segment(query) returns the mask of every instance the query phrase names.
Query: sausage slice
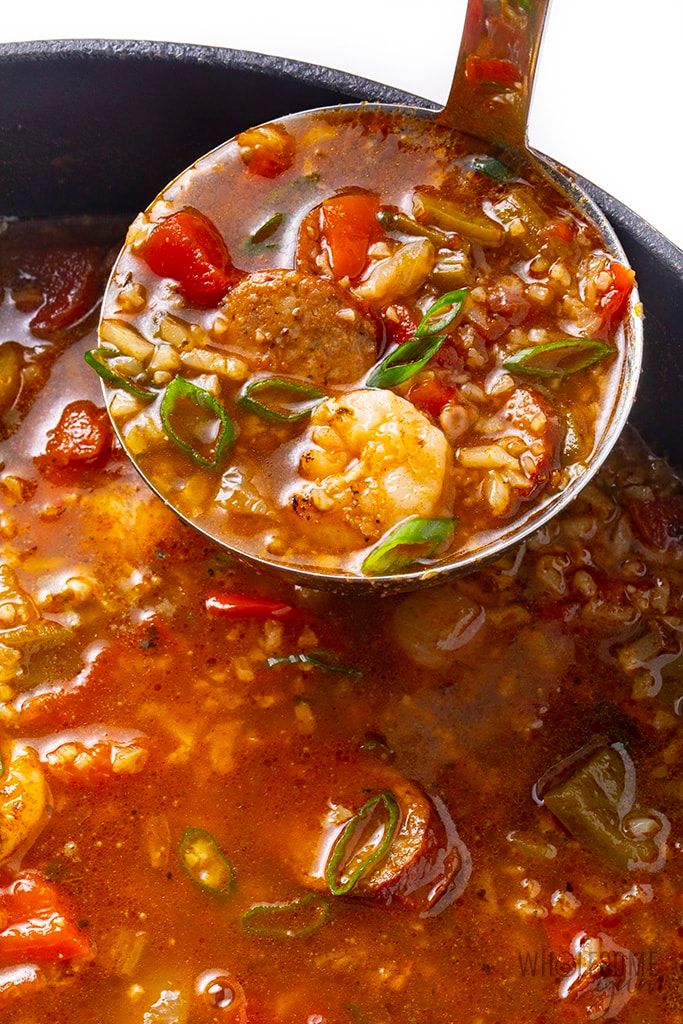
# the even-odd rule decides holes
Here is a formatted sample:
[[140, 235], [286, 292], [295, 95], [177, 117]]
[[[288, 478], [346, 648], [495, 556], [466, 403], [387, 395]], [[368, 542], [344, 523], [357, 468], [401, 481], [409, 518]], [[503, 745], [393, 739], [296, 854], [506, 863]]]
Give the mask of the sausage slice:
[[252, 273], [226, 296], [222, 311], [228, 327], [220, 339], [226, 347], [243, 353], [255, 368], [307, 379], [321, 387], [359, 381], [377, 360], [377, 322], [349, 292], [328, 279], [305, 274], [298, 271], [281, 269]]
[[[309, 888], [324, 892], [329, 891], [326, 869], [345, 826], [363, 806], [369, 793], [391, 792], [398, 806], [399, 818], [394, 838], [384, 857], [362, 877], [347, 894], [348, 898], [380, 899], [387, 904], [406, 904], [427, 915], [438, 913], [453, 901], [464, 889], [470, 875], [470, 858], [447, 810], [440, 800], [430, 798], [420, 785], [383, 766], [372, 765], [370, 771], [364, 765], [365, 783], [363, 795], [342, 804], [332, 798], [317, 819], [318, 829], [313, 835], [308, 829], [307, 841], [298, 844], [292, 863], [300, 882]], [[377, 804], [378, 817], [365, 822], [364, 840], [375, 836], [381, 820], [386, 826], [386, 814], [379, 816], [381, 806]], [[340, 793], [346, 788], [343, 779], [338, 779]]]

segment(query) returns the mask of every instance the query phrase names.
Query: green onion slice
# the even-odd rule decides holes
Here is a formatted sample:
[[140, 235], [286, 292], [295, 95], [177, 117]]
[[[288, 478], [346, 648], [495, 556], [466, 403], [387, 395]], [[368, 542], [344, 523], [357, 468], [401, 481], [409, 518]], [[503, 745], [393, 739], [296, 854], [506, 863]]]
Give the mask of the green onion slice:
[[136, 384], [119, 374], [108, 365], [106, 360], [122, 355], [118, 350], [110, 348], [97, 348], [84, 353], [84, 360], [102, 379], [136, 397], [145, 400], [150, 400], [156, 397], [154, 393]]
[[414, 338], [403, 344], [385, 357], [374, 369], [366, 381], [366, 387], [373, 388], [390, 388], [398, 385], [412, 377], [420, 371], [438, 351], [446, 339], [442, 336]]
[[[445, 294], [430, 307], [416, 329], [414, 337], [387, 355], [374, 369], [366, 380], [366, 387], [389, 388], [397, 386], [417, 374], [438, 351], [447, 337], [437, 333], [447, 329], [461, 313], [469, 289], [459, 289]], [[444, 310], [441, 316], [436, 315]]]
[[467, 159], [464, 166], [468, 169], [481, 173], [498, 183], [510, 183], [519, 180], [517, 175], [508, 167], [503, 163], [497, 159], [489, 155], [476, 155]]
[[528, 14], [530, 14], [532, 9], [532, 4], [531, 0], [515, 0], [516, 4], [520, 8]]
[[265, 419], [279, 423], [294, 423], [306, 418], [317, 405], [328, 396], [313, 386], [279, 377], [267, 377], [247, 384], [242, 388], [237, 398], [238, 404], [243, 408]]
[[342, 663], [334, 652], [320, 650], [307, 652], [298, 652], [283, 656], [266, 658], [266, 664], [270, 669], [286, 665], [310, 665], [325, 671], [358, 676], [363, 674], [359, 668]]
[[[385, 857], [394, 839], [399, 826], [400, 811], [397, 802], [392, 792], [387, 790], [379, 793], [369, 799], [363, 806], [345, 825], [335, 843], [325, 871], [325, 876], [330, 892], [336, 896], [348, 894], [371, 869], [377, 863]], [[367, 843], [362, 842], [363, 827], [380, 804], [387, 815], [382, 827], [381, 840], [374, 842], [374, 833], [368, 838], [371, 844], [369, 850]]]
[[376, 576], [396, 573], [411, 566], [416, 562], [434, 557], [438, 550], [451, 542], [458, 522], [458, 518], [432, 518], [416, 517], [401, 524], [387, 534], [375, 549], [367, 556], [362, 565], [362, 571], [365, 575]]
[[[226, 411], [210, 393], [178, 375], [166, 388], [161, 402], [160, 413], [163, 426], [169, 438], [198, 465], [211, 469], [218, 469], [224, 454], [233, 442], [235, 437], [234, 427]], [[182, 434], [172, 422], [179, 402], [191, 407], [192, 417], [182, 426]], [[204, 444], [213, 450], [212, 456], [205, 455], [196, 447], [196, 443]], [[205, 412], [212, 414], [210, 420], [200, 414]], [[214, 437], [210, 436], [217, 426], [218, 430]]]
[[182, 867], [190, 879], [200, 890], [217, 898], [225, 898], [230, 892], [234, 883], [234, 868], [221, 850], [215, 837], [206, 830], [199, 828], [190, 828], [183, 834], [178, 847], [178, 856]]
[[613, 349], [602, 342], [591, 339], [564, 339], [522, 349], [509, 358], [503, 365], [505, 369], [517, 374], [544, 378], [563, 377], [569, 376], [593, 365], [607, 356], [613, 354]]
[[241, 918], [242, 927], [248, 934], [265, 937], [284, 938], [306, 938], [324, 926], [329, 918], [330, 908], [329, 902], [319, 894], [311, 892], [287, 902], [255, 903]]
[[[445, 293], [427, 311], [415, 331], [415, 338], [429, 338], [439, 335], [449, 327], [461, 313], [468, 291], [467, 287]], [[441, 316], [436, 315], [444, 310]]]
[[265, 241], [273, 235], [280, 227], [284, 219], [284, 212], [277, 212], [266, 221], [250, 235], [250, 244], [257, 245]]

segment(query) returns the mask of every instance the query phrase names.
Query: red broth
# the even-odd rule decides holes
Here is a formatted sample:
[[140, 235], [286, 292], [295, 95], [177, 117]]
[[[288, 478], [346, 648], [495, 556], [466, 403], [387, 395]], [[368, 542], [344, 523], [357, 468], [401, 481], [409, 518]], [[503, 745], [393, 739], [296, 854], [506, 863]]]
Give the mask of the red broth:
[[0, 752], [0, 1004], [3, 1022], [331, 1024], [444, 1022], [546, 1024], [613, 1018], [625, 1024], [681, 1020], [681, 669], [682, 489], [670, 469], [629, 432], [597, 479], [561, 517], [508, 557], [454, 584], [397, 598], [352, 601], [276, 584], [241, 567], [171, 514], [141, 481], [108, 431], [97, 381], [81, 358], [94, 344], [92, 318], [81, 302], [43, 338], [29, 326], [52, 293], [47, 267], [80, 265], [85, 278], [106, 262], [111, 225], [10, 225], [2, 240], [2, 335], [21, 347], [18, 372], [6, 372], [0, 488]]

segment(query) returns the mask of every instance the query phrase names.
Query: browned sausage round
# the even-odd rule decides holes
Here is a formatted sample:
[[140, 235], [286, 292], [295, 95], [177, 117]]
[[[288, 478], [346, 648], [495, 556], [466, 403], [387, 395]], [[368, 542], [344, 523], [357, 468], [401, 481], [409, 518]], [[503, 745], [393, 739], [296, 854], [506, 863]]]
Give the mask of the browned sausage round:
[[[386, 854], [348, 893], [349, 898], [376, 898], [388, 903], [404, 903], [426, 914], [437, 913], [460, 894], [469, 877], [470, 867], [469, 856], [444, 805], [428, 796], [421, 786], [384, 765], [369, 765], [363, 765], [364, 788], [362, 794], [350, 799], [352, 788], [349, 784], [359, 765], [347, 766], [350, 779], [338, 778], [338, 791], [308, 820], [306, 828], [296, 827], [291, 831], [299, 837], [296, 850], [288, 862], [304, 886], [324, 892], [329, 890], [326, 869], [344, 826], [364, 805], [371, 786], [373, 794], [390, 791], [398, 804], [399, 819], [395, 836]], [[368, 839], [373, 831], [373, 820], [366, 822]]]
[[329, 385], [359, 381], [375, 362], [377, 354], [377, 323], [345, 289], [324, 278], [307, 275], [295, 270], [270, 270], [249, 275], [226, 296], [222, 311], [228, 325], [222, 339], [227, 348], [243, 351], [260, 369], [307, 379], [322, 387]]

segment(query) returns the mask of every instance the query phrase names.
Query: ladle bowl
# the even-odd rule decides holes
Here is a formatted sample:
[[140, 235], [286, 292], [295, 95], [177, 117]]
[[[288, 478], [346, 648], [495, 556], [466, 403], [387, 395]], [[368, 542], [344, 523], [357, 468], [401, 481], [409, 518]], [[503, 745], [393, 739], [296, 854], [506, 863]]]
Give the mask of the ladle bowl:
[[[324, 107], [279, 117], [277, 123], [289, 129], [303, 119], [329, 116], [332, 112], [362, 110], [397, 119], [407, 117], [435, 123], [481, 140], [519, 168], [525, 166], [551, 183], [573, 209], [599, 232], [606, 253], [628, 267], [628, 261], [617, 236], [601, 210], [575, 180], [560, 165], [528, 148], [527, 125], [532, 88], [549, 0], [535, 0], [529, 8], [527, 40], [515, 56], [519, 79], [510, 103], [510, 92], [472, 88], [471, 62], [489, 43], [487, 9], [483, 0], [468, 0], [464, 30], [450, 94], [445, 108], [435, 111], [415, 106], [380, 103]], [[451, 559], [445, 558], [434, 564], [422, 565], [391, 575], [365, 576], [289, 564], [244, 550], [180, 511], [135, 462], [137, 470], [160, 498], [190, 525], [246, 562], [302, 586], [347, 592], [384, 593], [414, 589], [470, 572], [497, 558], [549, 522], [576, 497], [597, 472], [613, 448], [627, 420], [635, 398], [642, 358], [642, 314], [637, 288], [633, 289], [623, 323], [623, 358], [609, 414], [601, 419], [591, 454], [580, 474], [574, 476], [564, 488], [547, 495], [496, 533], [491, 541]], [[163, 189], [149, 207], [148, 212], [182, 193], [187, 176], [203, 166], [220, 168], [212, 187], [229, 190], [229, 175], [222, 170], [232, 165], [223, 157], [236, 140], [231, 139], [201, 157]], [[112, 418], [120, 441], [127, 450], [116, 421]], [[107, 310], [106, 296], [103, 311]]]

